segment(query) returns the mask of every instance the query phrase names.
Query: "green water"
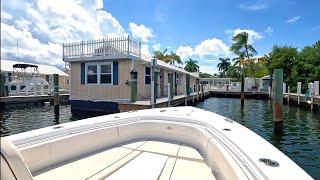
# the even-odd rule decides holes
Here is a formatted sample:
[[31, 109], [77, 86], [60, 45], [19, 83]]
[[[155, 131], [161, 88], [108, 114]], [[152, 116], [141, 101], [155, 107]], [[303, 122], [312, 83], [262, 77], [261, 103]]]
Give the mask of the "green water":
[[[272, 106], [271, 101], [265, 100], [246, 100], [244, 108], [241, 111], [240, 104], [240, 100], [231, 98], [210, 98], [196, 104], [196, 107], [211, 111], [232, 119], [252, 130], [264, 138], [288, 156], [313, 177], [320, 180], [320, 113], [285, 105], [283, 107], [284, 129], [284, 134], [281, 136], [274, 136], [273, 131]], [[52, 106], [43, 106], [41, 107], [37, 107], [7, 110], [0, 113], [0, 132], [1, 136], [5, 136], [40, 128], [81, 119], [88, 117], [83, 115], [72, 116], [70, 106], [60, 106], [60, 116], [54, 116], [54, 111]]]

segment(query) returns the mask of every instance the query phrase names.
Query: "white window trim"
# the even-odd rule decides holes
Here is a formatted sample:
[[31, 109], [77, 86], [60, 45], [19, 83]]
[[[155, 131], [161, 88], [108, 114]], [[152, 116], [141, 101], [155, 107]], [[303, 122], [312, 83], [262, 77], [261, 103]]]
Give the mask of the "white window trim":
[[[144, 69], [144, 84], [147, 85], [151, 85], [151, 80], [152, 82], [151, 76], [152, 72], [151, 71], [151, 67], [146, 66]], [[150, 76], [150, 84], [146, 84], [146, 76]], [[146, 72], [146, 68], [149, 68], [150, 70], [150, 75], [147, 75]]]
[[[92, 86], [90, 85], [96, 86], [94, 85], [109, 86], [113, 86], [113, 62], [92, 62], [90, 63], [85, 63], [85, 85], [89, 85]], [[101, 85], [100, 81], [101, 67], [101, 65], [111, 65], [111, 83], [102, 83]], [[88, 76], [87, 72], [88, 66], [90, 66], [91, 65], [96, 65], [97, 67], [97, 83], [87, 83], [87, 74]]]

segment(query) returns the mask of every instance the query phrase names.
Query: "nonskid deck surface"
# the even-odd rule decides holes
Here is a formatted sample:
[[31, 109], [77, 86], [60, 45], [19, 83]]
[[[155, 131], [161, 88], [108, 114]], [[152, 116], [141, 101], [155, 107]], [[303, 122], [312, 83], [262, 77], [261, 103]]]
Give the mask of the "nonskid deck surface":
[[110, 179], [114, 180], [121, 179], [137, 179], [141, 180], [148, 179], [158, 179], [162, 180], [173, 179], [171, 180], [180, 179], [186, 180], [189, 179], [200, 179], [213, 180], [215, 179], [209, 167], [205, 164], [203, 159], [197, 150], [183, 145], [154, 141], [140, 141], [109, 149], [72, 162], [50, 170], [34, 177], [37, 180], [64, 179]]

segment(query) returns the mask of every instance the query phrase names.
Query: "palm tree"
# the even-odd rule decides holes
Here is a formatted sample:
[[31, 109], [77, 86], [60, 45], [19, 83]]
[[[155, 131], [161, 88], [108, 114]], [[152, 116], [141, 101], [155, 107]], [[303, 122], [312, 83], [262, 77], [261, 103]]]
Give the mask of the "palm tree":
[[[234, 42], [230, 48], [230, 51], [234, 52], [234, 53], [244, 60], [246, 58], [248, 59], [254, 55], [257, 54], [256, 50], [254, 49], [252, 45], [249, 44], [248, 36], [249, 38], [249, 36], [247, 32], [243, 32], [235, 35], [232, 39]], [[241, 68], [241, 107], [245, 106], [244, 105], [244, 77], [243, 68]], [[241, 63], [240, 64], [241, 66]]]
[[222, 71], [222, 75], [224, 78], [225, 73], [228, 69], [231, 63], [230, 64], [230, 59], [228, 58], [219, 58], [220, 62], [220, 64], [219, 62], [217, 66], [219, 69], [219, 71]]
[[162, 51], [154, 51], [154, 58], [158, 59], [159, 60], [166, 61], [167, 57], [166, 56], [168, 49], [167, 48]]
[[190, 58], [188, 58], [190, 59], [185, 62], [186, 64], [184, 68], [184, 70], [185, 70], [189, 72], [197, 72], [199, 70], [198, 61], [194, 60], [193, 60]]
[[175, 53], [171, 51], [170, 55], [168, 55], [168, 59], [170, 64], [173, 65], [174, 65], [176, 61], [178, 64], [182, 64], [182, 62], [180, 56]]
[[[252, 57], [257, 54], [257, 52], [249, 42], [248, 36], [249, 38], [249, 36], [247, 32], [242, 32], [237, 34], [231, 39], [234, 41], [234, 42], [230, 48], [230, 50], [240, 57], [244, 57], [248, 63], [251, 70], [253, 72], [253, 69], [254, 59], [250, 59], [250, 57]], [[254, 72], [253, 74], [255, 83], [256, 86], [256, 80]]]
[[161, 60], [167, 63], [171, 63], [169, 64], [174, 65], [176, 61], [178, 64], [182, 64], [182, 62], [180, 56], [175, 53], [171, 51], [169, 55], [168, 52], [167, 54], [168, 50], [167, 48], [162, 51], [155, 51], [154, 54], [154, 58], [159, 59], [157, 60]]

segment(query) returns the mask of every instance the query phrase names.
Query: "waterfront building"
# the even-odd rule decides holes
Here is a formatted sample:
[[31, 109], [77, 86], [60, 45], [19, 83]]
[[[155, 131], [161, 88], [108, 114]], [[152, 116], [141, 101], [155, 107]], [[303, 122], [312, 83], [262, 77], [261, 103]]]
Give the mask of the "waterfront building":
[[[169, 89], [172, 96], [187, 94], [193, 92], [197, 84], [199, 84], [199, 77], [182, 69], [166, 63], [160, 60], [156, 60], [154, 66], [151, 66], [152, 57], [141, 53], [141, 44], [134, 41], [129, 37], [110, 37], [97, 40], [68, 43], [63, 43], [63, 60], [69, 65], [71, 72], [71, 91], [70, 102], [72, 111], [87, 110], [97, 111], [107, 113], [118, 112], [118, 103], [125, 102], [147, 101], [151, 99], [152, 87], [154, 87], [154, 98], [168, 97], [168, 90]], [[168, 88], [168, 82], [171, 85]], [[152, 83], [154, 79], [154, 86]]]

